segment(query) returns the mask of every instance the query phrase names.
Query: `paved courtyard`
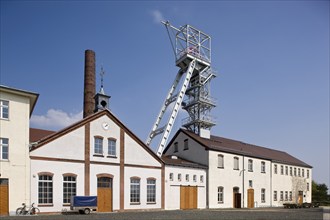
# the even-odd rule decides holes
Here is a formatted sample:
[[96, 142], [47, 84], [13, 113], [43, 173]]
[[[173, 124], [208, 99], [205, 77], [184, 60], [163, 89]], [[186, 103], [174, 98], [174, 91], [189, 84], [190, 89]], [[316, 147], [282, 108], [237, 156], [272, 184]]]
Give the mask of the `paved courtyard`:
[[52, 220], [72, 220], [76, 219], [101, 220], [105, 219], [110, 220], [330, 220], [330, 209], [317, 208], [305, 209], [294, 209], [272, 208], [260, 208], [256, 209], [221, 209], [199, 210], [193, 210], [183, 211], [179, 210], [171, 211], [147, 211], [116, 213], [93, 213], [89, 215], [70, 214], [64, 215], [59, 214], [32, 216], [20, 216], [2, 217], [1, 220], [25, 219], [28, 220], [39, 220], [43, 219]]

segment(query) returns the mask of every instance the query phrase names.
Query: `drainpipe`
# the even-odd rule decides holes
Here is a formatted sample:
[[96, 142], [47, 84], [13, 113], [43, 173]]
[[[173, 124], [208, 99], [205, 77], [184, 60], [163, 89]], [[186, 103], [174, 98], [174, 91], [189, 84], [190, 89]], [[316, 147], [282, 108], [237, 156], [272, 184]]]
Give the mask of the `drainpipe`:
[[270, 161], [270, 206], [272, 207], [273, 206], [272, 203], [273, 199], [272, 194], [273, 190], [272, 189], [272, 174], [273, 170], [272, 161]]
[[244, 158], [244, 154], [243, 157], [243, 172], [242, 179], [243, 187], [242, 185], [243, 191], [243, 209], [245, 206], [244, 207], [245, 202], [244, 198], [245, 200], [245, 189], [244, 184], [245, 186], [244, 182], [244, 178], [245, 172], [244, 173], [245, 169], [244, 164], [245, 163]]

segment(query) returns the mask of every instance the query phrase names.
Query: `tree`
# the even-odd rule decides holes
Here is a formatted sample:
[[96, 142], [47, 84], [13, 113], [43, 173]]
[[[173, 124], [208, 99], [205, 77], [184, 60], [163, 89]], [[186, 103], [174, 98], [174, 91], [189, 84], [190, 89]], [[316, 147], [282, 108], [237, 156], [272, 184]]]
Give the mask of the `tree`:
[[312, 200], [315, 201], [326, 201], [328, 197], [327, 192], [328, 192], [328, 188], [326, 184], [319, 184], [314, 181], [312, 181]]

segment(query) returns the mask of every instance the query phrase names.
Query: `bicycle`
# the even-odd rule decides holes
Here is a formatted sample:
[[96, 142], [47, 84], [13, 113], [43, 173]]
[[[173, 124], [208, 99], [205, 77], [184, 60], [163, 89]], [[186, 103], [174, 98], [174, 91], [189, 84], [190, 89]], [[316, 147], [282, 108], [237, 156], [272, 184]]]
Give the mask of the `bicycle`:
[[25, 203], [22, 203], [22, 206], [24, 207], [20, 207], [16, 209], [16, 215], [36, 215], [40, 213], [40, 212], [39, 208], [35, 207], [34, 208], [34, 203], [32, 203], [30, 207], [27, 207]]

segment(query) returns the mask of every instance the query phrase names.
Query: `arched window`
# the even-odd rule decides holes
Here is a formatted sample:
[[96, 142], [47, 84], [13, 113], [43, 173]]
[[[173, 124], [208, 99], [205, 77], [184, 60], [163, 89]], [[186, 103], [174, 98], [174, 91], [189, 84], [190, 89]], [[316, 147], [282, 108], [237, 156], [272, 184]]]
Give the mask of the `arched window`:
[[224, 189], [221, 185], [219, 188], [218, 186], [218, 203], [223, 203], [224, 201]]
[[135, 203], [140, 203], [140, 178], [138, 177], [133, 177], [131, 178], [130, 187], [130, 202], [134, 204]]
[[75, 196], [76, 194], [76, 186], [77, 188], [76, 180], [76, 175], [74, 174], [63, 174], [63, 203], [65, 204], [69, 204], [70, 202], [71, 196]]
[[248, 161], [248, 171], [251, 172], [253, 171], [253, 161], [254, 160], [250, 159]]
[[49, 205], [53, 204], [53, 174], [51, 173], [46, 172], [44, 173], [39, 173], [38, 176], [38, 203], [41, 204]]
[[219, 154], [218, 157], [218, 168], [224, 168], [224, 156], [221, 154]]
[[238, 157], [234, 157], [234, 170], [239, 170], [239, 158]]

